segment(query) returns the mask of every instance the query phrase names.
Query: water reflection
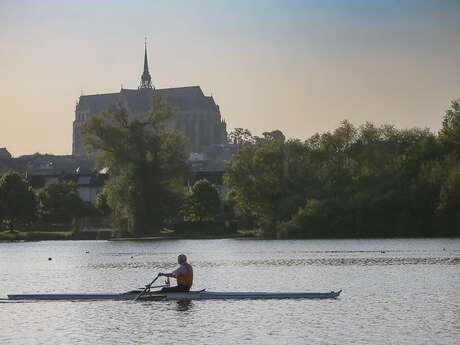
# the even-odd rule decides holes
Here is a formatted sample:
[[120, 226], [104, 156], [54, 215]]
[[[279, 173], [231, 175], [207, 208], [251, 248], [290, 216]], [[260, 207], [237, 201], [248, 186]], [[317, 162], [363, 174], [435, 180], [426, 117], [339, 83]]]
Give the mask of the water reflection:
[[194, 306], [193, 301], [189, 300], [178, 300], [180, 301], [176, 301], [176, 310], [180, 312], [185, 312], [191, 310], [193, 307]]

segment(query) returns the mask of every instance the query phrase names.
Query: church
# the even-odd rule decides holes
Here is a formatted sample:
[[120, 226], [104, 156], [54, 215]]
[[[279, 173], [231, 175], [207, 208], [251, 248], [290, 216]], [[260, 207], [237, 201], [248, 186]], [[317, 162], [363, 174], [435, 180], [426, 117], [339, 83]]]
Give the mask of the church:
[[75, 119], [73, 123], [73, 135], [72, 154], [76, 156], [86, 156], [82, 134], [82, 127], [89, 118], [106, 110], [113, 104], [120, 104], [125, 107], [133, 118], [142, 118], [149, 110], [154, 92], [160, 94], [166, 102], [174, 108], [175, 112], [171, 127], [180, 131], [186, 137], [189, 153], [202, 153], [207, 151], [210, 147], [227, 143], [227, 132], [225, 120], [222, 119], [219, 107], [215, 102], [212, 96], [205, 96], [200, 86], [179, 87], [175, 88], [156, 89], [152, 84], [147, 57], [147, 48], [145, 44], [144, 59], [144, 66], [139, 89], [122, 89], [116, 93], [112, 93], [80, 96], [75, 109]]

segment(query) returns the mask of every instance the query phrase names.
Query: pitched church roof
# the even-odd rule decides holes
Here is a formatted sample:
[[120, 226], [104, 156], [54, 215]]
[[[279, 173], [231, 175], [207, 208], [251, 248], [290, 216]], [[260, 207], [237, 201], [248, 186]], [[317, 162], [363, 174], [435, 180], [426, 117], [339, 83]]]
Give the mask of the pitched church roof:
[[123, 89], [118, 93], [113, 93], [82, 96], [79, 99], [78, 108], [93, 114], [102, 112], [107, 109], [110, 105], [120, 103], [130, 112], [134, 115], [143, 115], [150, 109], [152, 100], [153, 93], [156, 92], [162, 96], [169, 104], [180, 110], [192, 110], [201, 109], [218, 110], [218, 107], [213, 98], [204, 95], [200, 86], [194, 86], [160, 89], [156, 89], [152, 86], [147, 57], [147, 47], [145, 41], [144, 67], [140, 85], [138, 89]]
[[208, 97], [205, 96], [200, 86], [191, 86], [189, 87], [184, 87], [161, 89], [158, 90], [159, 94], [165, 98], [167, 102], [181, 109], [205, 109], [211, 107], [216, 107], [216, 104], [213, 102], [209, 102]]
[[153, 93], [157, 92], [170, 104], [180, 110], [207, 109], [214, 110], [217, 106], [213, 98], [204, 95], [200, 86], [185, 87], [158, 89], [123, 89], [118, 93], [100, 94], [94, 95], [80, 96], [79, 103], [79, 109], [86, 110], [92, 113], [99, 113], [107, 109], [110, 105], [120, 103], [125, 106], [128, 110], [134, 114], [144, 114], [150, 109]]
[[92, 113], [99, 113], [107, 109], [111, 105], [117, 103], [119, 100], [119, 93], [110, 93], [106, 94], [102, 94], [90, 95], [80, 96], [78, 105], [82, 109], [88, 110]]

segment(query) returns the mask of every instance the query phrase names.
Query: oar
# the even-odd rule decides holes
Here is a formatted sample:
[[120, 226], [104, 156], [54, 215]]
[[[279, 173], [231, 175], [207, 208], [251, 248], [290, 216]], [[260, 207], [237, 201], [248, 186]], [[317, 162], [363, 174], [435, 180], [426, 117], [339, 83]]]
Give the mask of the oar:
[[135, 301], [139, 299], [137, 298], [140, 298], [151, 286], [160, 276], [160, 274], [158, 274], [155, 278], [150, 284], [146, 285], [144, 290], [139, 294], [138, 294], [134, 300]]

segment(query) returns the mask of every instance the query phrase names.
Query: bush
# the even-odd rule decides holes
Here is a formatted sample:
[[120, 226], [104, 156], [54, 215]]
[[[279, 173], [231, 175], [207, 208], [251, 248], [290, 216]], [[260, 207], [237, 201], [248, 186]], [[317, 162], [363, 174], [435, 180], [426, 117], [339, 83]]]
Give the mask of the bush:
[[51, 223], [69, 223], [74, 219], [83, 216], [86, 210], [85, 206], [78, 193], [76, 184], [72, 182], [60, 182], [51, 184], [43, 188], [38, 192], [39, 210], [39, 215], [42, 220]]
[[10, 172], [0, 177], [0, 222], [5, 221], [10, 229], [14, 229], [17, 223], [29, 223], [36, 218], [36, 198], [34, 193], [28, 183], [18, 174], [14, 172]]
[[207, 180], [200, 180], [195, 183], [191, 189], [186, 195], [183, 207], [182, 212], [186, 220], [202, 222], [205, 221], [212, 221], [216, 219], [221, 210], [221, 202], [216, 188]]

